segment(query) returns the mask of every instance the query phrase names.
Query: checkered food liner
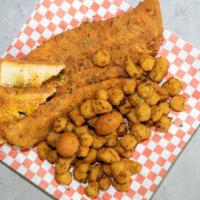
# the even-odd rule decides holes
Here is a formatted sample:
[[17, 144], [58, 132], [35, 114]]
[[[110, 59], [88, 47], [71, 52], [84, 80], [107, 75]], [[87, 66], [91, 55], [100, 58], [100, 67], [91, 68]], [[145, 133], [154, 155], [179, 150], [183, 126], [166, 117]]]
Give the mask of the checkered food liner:
[[[187, 100], [186, 108], [185, 112], [177, 113], [174, 112], [170, 114], [173, 118], [173, 122], [168, 133], [162, 133], [154, 132], [149, 140], [138, 145], [133, 155], [133, 159], [141, 163], [143, 167], [141, 173], [132, 177], [132, 183], [127, 193], [122, 193], [118, 192], [111, 186], [108, 191], [100, 193], [99, 199], [128, 199], [150, 199], [174, 162], [194, 133], [200, 123], [200, 104], [199, 100], [200, 96], [200, 76], [199, 72], [200, 62], [200, 51], [185, 41], [168, 30], [164, 30], [164, 36], [165, 40], [160, 50], [159, 54], [167, 58], [170, 63], [170, 67], [168, 77], [174, 76], [182, 80], [184, 86], [183, 93]], [[95, 16], [102, 19], [106, 19], [130, 8], [130, 5], [121, 0], [97, 0], [93, 1], [87, 0], [42, 0], [38, 5], [12, 44], [4, 55], [8, 57], [22, 57], [53, 35], [63, 32], [65, 30], [73, 28], [79, 25], [83, 20], [87, 18], [91, 19]], [[68, 187], [57, 184], [54, 178], [54, 167], [46, 161], [39, 160], [35, 149], [29, 151], [21, 152], [10, 146], [5, 144], [0, 147], [0, 160], [28, 180], [55, 198], [63, 200], [66, 199], [88, 199], [84, 194], [84, 185], [73, 180], [72, 184]]]

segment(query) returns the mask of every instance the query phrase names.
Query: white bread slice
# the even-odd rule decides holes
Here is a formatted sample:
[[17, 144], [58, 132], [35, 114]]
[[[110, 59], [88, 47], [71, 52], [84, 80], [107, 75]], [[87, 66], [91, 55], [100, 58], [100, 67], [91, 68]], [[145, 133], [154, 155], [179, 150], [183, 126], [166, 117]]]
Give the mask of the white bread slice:
[[[0, 124], [2, 123], [6, 123], [16, 119], [20, 119], [26, 116], [31, 114], [39, 108], [39, 105], [45, 103], [48, 98], [52, 96], [56, 92], [56, 88], [53, 86], [41, 86], [43, 87], [39, 87], [19, 88], [14, 88], [0, 87], [0, 105], [1, 103], [0, 110]], [[0, 145], [1, 143], [1, 136], [0, 138]]]
[[49, 79], [54, 76], [57, 76], [65, 67], [66, 66], [62, 63], [52, 63], [36, 62], [20, 60], [4, 60], [4, 59], [0, 61], [0, 84], [1, 86], [10, 87], [37, 87], [41, 86], [43, 82]]

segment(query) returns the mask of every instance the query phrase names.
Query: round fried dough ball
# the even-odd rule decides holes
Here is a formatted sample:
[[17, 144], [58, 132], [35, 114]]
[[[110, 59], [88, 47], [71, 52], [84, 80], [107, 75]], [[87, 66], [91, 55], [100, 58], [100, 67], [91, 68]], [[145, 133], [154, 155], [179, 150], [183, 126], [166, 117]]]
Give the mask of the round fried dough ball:
[[152, 81], [156, 82], [160, 82], [164, 77], [167, 74], [169, 66], [169, 63], [167, 59], [162, 57], [160, 57], [156, 58], [156, 60], [155, 65], [153, 69], [150, 73], [149, 75]]
[[107, 101], [108, 99], [108, 92], [107, 91], [103, 89], [99, 89], [99, 91], [98, 89], [95, 95], [95, 98], [98, 99], [104, 100]]
[[93, 60], [94, 64], [100, 67], [103, 67], [109, 64], [110, 62], [110, 55], [108, 51], [106, 50], [100, 50], [102, 51], [98, 51], [93, 57]]
[[150, 84], [147, 82], [143, 83], [140, 83], [137, 88], [138, 93], [140, 97], [144, 98], [148, 98], [152, 96], [154, 91], [154, 89], [151, 84]]
[[99, 193], [99, 186], [97, 182], [90, 182], [86, 187], [84, 192], [85, 192], [86, 195], [92, 198], [94, 198], [98, 197]]
[[81, 105], [80, 110], [82, 115], [87, 119], [89, 119], [95, 117], [96, 114], [95, 113], [92, 106], [92, 100], [90, 99], [86, 101]]
[[102, 115], [97, 119], [95, 128], [98, 135], [105, 135], [115, 131], [123, 121], [123, 119], [122, 115], [118, 112], [111, 112], [113, 113], [109, 113]]
[[138, 142], [140, 142], [149, 138], [151, 134], [151, 130], [150, 128], [145, 126], [144, 124], [138, 123], [136, 124], [134, 124], [131, 129], [131, 134], [133, 134], [136, 138]]
[[165, 83], [161, 86], [167, 90], [169, 95], [172, 96], [178, 95], [182, 89], [182, 85], [181, 81], [173, 77], [170, 78], [170, 79], [165, 82]]
[[151, 115], [151, 109], [149, 105], [145, 103], [141, 104], [136, 107], [136, 115], [138, 120], [142, 122], [148, 121], [150, 119]]
[[99, 181], [99, 188], [102, 190], [107, 191], [111, 184], [111, 178], [109, 177], [102, 177]]
[[39, 143], [37, 146], [37, 152], [38, 156], [41, 160], [45, 160], [46, 159], [48, 155], [51, 150], [51, 149], [46, 142], [42, 141], [44, 142]]
[[79, 141], [77, 137], [74, 133], [70, 132], [67, 132], [65, 133], [58, 138], [60, 139], [58, 139], [56, 147], [58, 154], [65, 158], [70, 157], [74, 155], [75, 155], [78, 150], [79, 146]]
[[155, 62], [155, 60], [152, 56], [148, 55], [144, 57], [140, 60], [140, 65], [144, 71], [151, 71], [153, 69]]
[[55, 174], [55, 179], [57, 183], [65, 185], [70, 185], [72, 181], [72, 174], [68, 171], [63, 174]]
[[109, 91], [109, 100], [112, 104], [117, 106], [118, 104], [119, 106], [124, 97], [124, 95], [123, 91], [119, 88], [111, 88]]
[[68, 119], [67, 119], [63, 117], [60, 117], [57, 119], [56, 120], [54, 123], [53, 130], [58, 133], [62, 132], [65, 128], [66, 124], [68, 123]]
[[123, 87], [123, 90], [125, 94], [134, 94], [134, 93], [136, 86], [136, 80], [134, 79], [130, 79], [126, 80], [126, 81]]
[[173, 97], [172, 98], [170, 102], [170, 106], [174, 111], [179, 112], [183, 111], [185, 108], [185, 101], [186, 101], [185, 97], [180, 95], [177, 95]]

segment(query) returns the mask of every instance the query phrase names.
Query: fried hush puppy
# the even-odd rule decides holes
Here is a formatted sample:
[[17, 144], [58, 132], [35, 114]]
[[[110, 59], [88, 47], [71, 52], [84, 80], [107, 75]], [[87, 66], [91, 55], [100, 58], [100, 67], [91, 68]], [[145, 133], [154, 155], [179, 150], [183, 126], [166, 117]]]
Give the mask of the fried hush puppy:
[[110, 113], [107, 114], [103, 115], [102, 115], [97, 119], [95, 129], [97, 133], [97, 134], [102, 135], [106, 135], [116, 130], [117, 130], [117, 129], [120, 125], [122, 123], [123, 119], [122, 115], [118, 112], [114, 112]]
[[78, 150], [80, 143], [77, 136], [73, 133], [69, 132], [67, 132], [65, 133], [59, 137], [57, 142], [56, 149], [59, 155], [65, 158], [67, 158], [75, 155]]

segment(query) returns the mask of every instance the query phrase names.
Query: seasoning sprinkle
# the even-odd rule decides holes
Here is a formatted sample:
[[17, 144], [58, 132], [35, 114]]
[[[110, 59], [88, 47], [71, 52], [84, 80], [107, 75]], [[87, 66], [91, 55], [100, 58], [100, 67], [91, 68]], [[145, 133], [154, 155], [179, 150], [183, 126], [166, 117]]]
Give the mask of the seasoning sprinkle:
[[97, 76], [95, 75], [94, 75], [90, 78], [89, 83], [92, 84], [99, 82], [99, 80]]
[[66, 82], [69, 84], [72, 84], [72, 79], [71, 75], [70, 75]]
[[72, 88], [67, 88], [66, 91], [68, 94], [72, 94], [73, 90]]
[[74, 109], [78, 109], [79, 108], [79, 104], [74, 104], [70, 106], [72, 107], [70, 108]]
[[85, 39], [82, 41], [83, 45], [87, 46], [89, 43], [87, 39]]

